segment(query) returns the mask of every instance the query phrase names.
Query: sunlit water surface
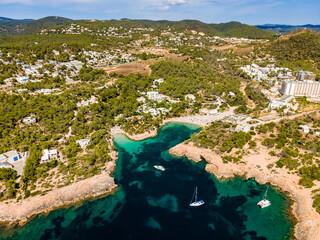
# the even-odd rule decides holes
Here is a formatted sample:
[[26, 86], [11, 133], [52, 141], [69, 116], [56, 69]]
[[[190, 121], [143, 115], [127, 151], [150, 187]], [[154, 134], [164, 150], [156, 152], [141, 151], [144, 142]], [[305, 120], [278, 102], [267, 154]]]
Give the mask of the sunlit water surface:
[[[239, 178], [228, 181], [219, 181], [205, 171], [205, 162], [195, 164], [184, 158], [177, 158], [170, 155], [168, 149], [186, 140], [194, 133], [200, 130], [196, 125], [170, 123], [161, 129], [157, 136], [143, 141], [132, 141], [123, 135], [116, 135], [114, 139], [119, 155], [116, 171], [114, 175], [119, 188], [116, 194], [92, 201], [88, 201], [80, 206], [51, 212], [48, 216], [40, 215], [22, 228], [14, 231], [1, 231], [2, 239], [19, 239], [23, 240], [52, 239], [76, 240], [87, 239], [167, 239], [213, 239], [217, 240], [260, 239], [276, 240], [289, 239], [293, 225], [288, 219], [289, 202], [285, 196], [271, 187], [268, 192], [268, 198], [272, 203], [271, 207], [260, 209], [256, 204], [263, 196], [266, 186], [259, 185], [253, 180], [245, 181]], [[198, 186], [199, 199], [203, 199], [205, 203], [202, 207], [191, 208], [189, 205], [195, 186]], [[155, 169], [153, 165], [161, 165], [166, 168], [164, 172]]]

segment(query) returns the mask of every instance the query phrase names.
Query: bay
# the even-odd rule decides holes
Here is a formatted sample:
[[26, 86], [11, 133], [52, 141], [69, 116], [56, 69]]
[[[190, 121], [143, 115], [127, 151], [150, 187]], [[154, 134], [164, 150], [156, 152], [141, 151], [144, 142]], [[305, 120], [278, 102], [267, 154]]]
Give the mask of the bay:
[[[200, 131], [199, 127], [195, 125], [176, 123], [170, 123], [163, 127], [156, 137], [140, 141], [133, 141], [122, 135], [116, 135], [114, 139], [119, 155], [114, 176], [119, 188], [115, 194], [97, 200], [84, 202], [81, 206], [53, 211], [48, 216], [40, 215], [34, 219], [24, 227], [10, 231], [1, 232], [1, 239], [69, 239], [149, 239], [216, 239], [220, 240], [237, 239], [268, 240], [289, 239], [293, 226], [289, 219], [289, 202], [285, 195], [271, 187], [268, 192], [268, 198], [272, 204], [269, 208], [261, 209], [255, 204], [261, 200], [267, 186], [257, 184], [253, 179], [245, 180], [238, 178], [226, 181], [220, 181], [205, 171], [206, 162], [194, 163], [185, 158], [178, 158], [167, 153], [170, 148], [188, 139], [194, 133]], [[204, 200], [205, 205], [194, 208], [188, 207], [196, 186], [198, 186], [198, 198]], [[161, 165], [167, 170], [161, 171], [155, 169], [153, 165]]]

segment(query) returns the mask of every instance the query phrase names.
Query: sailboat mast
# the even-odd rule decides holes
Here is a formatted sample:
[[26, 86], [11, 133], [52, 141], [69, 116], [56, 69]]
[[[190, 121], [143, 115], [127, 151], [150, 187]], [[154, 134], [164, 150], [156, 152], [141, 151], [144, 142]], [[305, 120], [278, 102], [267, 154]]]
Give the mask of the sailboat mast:
[[196, 186], [195, 195], [195, 203], [197, 200], [197, 188]]
[[267, 198], [267, 194], [268, 190], [269, 187], [268, 186], [264, 195], [264, 198], [262, 199], [266, 199]]

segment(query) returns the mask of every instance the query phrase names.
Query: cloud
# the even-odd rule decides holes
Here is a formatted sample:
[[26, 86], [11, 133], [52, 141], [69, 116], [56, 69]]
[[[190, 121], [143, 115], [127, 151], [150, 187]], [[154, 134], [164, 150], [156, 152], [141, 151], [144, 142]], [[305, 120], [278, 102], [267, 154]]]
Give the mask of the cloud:
[[156, 3], [149, 5], [149, 8], [154, 10], [167, 11], [171, 9], [171, 8], [175, 6], [175, 7], [181, 5], [186, 5], [188, 2], [185, 0], [166, 0], [159, 3]]
[[161, 5], [163, 6], [159, 6], [155, 7], [156, 9], [162, 11], [166, 11], [170, 9], [170, 6], [166, 5]]
[[32, 5], [44, 6], [47, 5], [53, 5], [53, 2], [56, 6], [57, 4], [70, 3], [89, 3], [98, 2], [101, 0], [59, 0], [51, 1], [33, 0], [0, 0], [0, 4], [15, 4]]
[[173, 5], [179, 5], [187, 3], [186, 0], [168, 0], [168, 4]]

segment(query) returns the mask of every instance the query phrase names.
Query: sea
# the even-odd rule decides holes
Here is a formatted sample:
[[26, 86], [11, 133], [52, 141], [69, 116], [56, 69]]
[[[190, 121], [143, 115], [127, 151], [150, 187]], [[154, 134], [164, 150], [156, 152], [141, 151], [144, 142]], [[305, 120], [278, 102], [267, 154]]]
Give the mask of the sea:
[[[141, 141], [133, 141], [120, 134], [114, 136], [114, 143], [119, 153], [119, 157], [114, 175], [115, 180], [119, 187], [114, 194], [94, 200], [86, 201], [80, 205], [54, 211], [47, 215], [41, 214], [21, 228], [0, 230], [0, 239], [35, 240], [57, 239], [66, 240], [102, 239], [133, 240], [186, 240], [190, 239], [231, 240], [277, 240], [290, 239], [294, 225], [290, 219], [290, 200], [277, 189], [270, 186], [257, 184], [254, 179], [245, 180], [240, 178], [229, 180], [218, 180], [212, 175], [205, 171], [206, 162], [194, 163], [184, 157], [178, 158], [169, 154], [168, 149], [190, 138], [191, 135], [201, 130], [197, 125], [177, 123], [169, 123], [160, 129], [157, 136]], [[263, 209], [258, 208], [257, 204], [262, 198], [268, 187], [268, 198], [271, 202], [271, 206]], [[205, 204], [198, 207], [189, 207], [196, 187], [198, 188], [198, 200], [203, 200]], [[160, 165], [164, 167], [165, 171], [156, 170], [153, 165]]]

